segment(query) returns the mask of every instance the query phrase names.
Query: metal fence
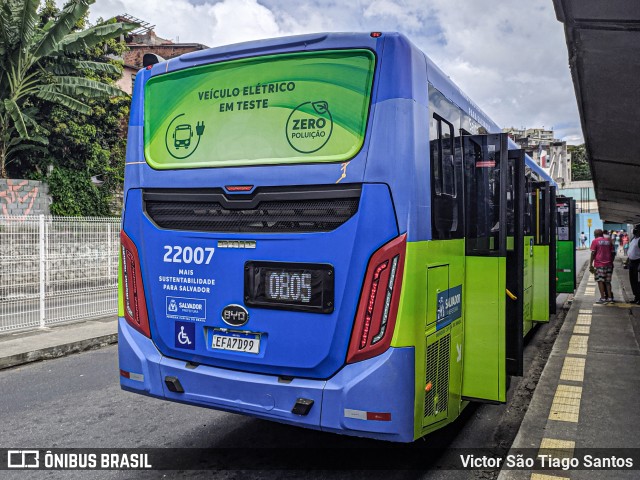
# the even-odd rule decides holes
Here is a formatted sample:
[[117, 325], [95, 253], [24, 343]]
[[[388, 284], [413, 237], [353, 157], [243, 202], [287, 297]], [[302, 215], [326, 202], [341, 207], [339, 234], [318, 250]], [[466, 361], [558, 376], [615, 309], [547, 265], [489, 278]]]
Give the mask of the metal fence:
[[120, 218], [64, 217], [39, 216], [0, 216], [0, 333], [28, 328], [41, 327], [74, 320], [95, 318], [117, 314], [118, 241]]

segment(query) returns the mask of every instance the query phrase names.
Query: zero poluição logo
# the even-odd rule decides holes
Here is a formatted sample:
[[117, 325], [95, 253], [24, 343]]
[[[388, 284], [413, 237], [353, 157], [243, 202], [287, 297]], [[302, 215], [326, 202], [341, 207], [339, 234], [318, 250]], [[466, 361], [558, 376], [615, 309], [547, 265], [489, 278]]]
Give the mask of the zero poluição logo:
[[197, 149], [205, 129], [204, 121], [198, 121], [194, 124], [185, 118], [185, 114], [183, 113], [173, 118], [169, 124], [165, 133], [165, 145], [168, 153], [173, 157], [177, 159], [184, 159], [192, 155]]
[[327, 101], [317, 101], [315, 102], [306, 102], [299, 105], [292, 111], [287, 120], [286, 129], [287, 140], [292, 148], [301, 153], [313, 153], [325, 146], [331, 136], [333, 129], [333, 121]]

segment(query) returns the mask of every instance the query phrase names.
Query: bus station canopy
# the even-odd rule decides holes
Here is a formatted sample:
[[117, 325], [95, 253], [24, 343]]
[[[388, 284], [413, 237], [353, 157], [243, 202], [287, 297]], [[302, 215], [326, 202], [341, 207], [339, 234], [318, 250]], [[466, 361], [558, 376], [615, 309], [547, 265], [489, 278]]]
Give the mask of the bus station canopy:
[[607, 221], [626, 223], [640, 223], [640, 2], [636, 0], [553, 0], [557, 19], [564, 24], [570, 68], [574, 84], [584, 137], [601, 218]]

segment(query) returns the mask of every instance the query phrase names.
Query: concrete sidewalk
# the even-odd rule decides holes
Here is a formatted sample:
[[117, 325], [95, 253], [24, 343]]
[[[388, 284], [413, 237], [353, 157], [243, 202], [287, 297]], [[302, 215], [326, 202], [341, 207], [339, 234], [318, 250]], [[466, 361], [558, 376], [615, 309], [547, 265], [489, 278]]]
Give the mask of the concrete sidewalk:
[[59, 357], [112, 344], [117, 342], [117, 316], [112, 316], [97, 319], [67, 324], [48, 328], [0, 335], [0, 370], [31, 362]]
[[[640, 390], [640, 306], [626, 302], [632, 299], [627, 270], [623, 269], [622, 262], [617, 259], [612, 283], [616, 303], [612, 305], [599, 305], [594, 303], [600, 296], [596, 282], [588, 270], [584, 273], [570, 308], [509, 454], [516, 454], [523, 449], [529, 449], [528, 454], [539, 452], [559, 458], [583, 458], [580, 449], [602, 449], [602, 455], [622, 455], [621, 449], [640, 449], [640, 412], [638, 397]], [[499, 480], [518, 480], [609, 479], [638, 478], [638, 470], [561, 470], [553, 471], [507, 470], [500, 471]]]

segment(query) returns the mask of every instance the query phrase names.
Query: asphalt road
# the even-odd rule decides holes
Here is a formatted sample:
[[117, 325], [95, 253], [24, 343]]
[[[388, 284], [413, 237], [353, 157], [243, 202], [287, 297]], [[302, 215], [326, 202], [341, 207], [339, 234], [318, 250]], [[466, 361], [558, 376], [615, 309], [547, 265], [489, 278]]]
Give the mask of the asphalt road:
[[[431, 478], [445, 479], [496, 478], [498, 472], [493, 470], [478, 471], [440, 470], [434, 467], [457, 452], [457, 448], [484, 448], [498, 454], [507, 450], [513, 441], [561, 324], [561, 320], [557, 319], [532, 331], [525, 349], [525, 377], [513, 379], [506, 405], [471, 404], [454, 423], [411, 445], [398, 445], [318, 432], [227, 413], [163, 401], [122, 391], [119, 386], [116, 346], [0, 371], [0, 448], [17, 448], [234, 448], [251, 456], [251, 448], [274, 447], [292, 450], [297, 459], [316, 454], [320, 448], [337, 447], [356, 455], [392, 455], [416, 448], [427, 459], [424, 470], [369, 471], [268, 469], [201, 471], [24, 471], [0, 472], [0, 477], [13, 479], [40, 478], [52, 479], [63, 478], [190, 478], [241, 479], [266, 478], [424, 479]], [[566, 296], [560, 296], [557, 303], [560, 307]]]

